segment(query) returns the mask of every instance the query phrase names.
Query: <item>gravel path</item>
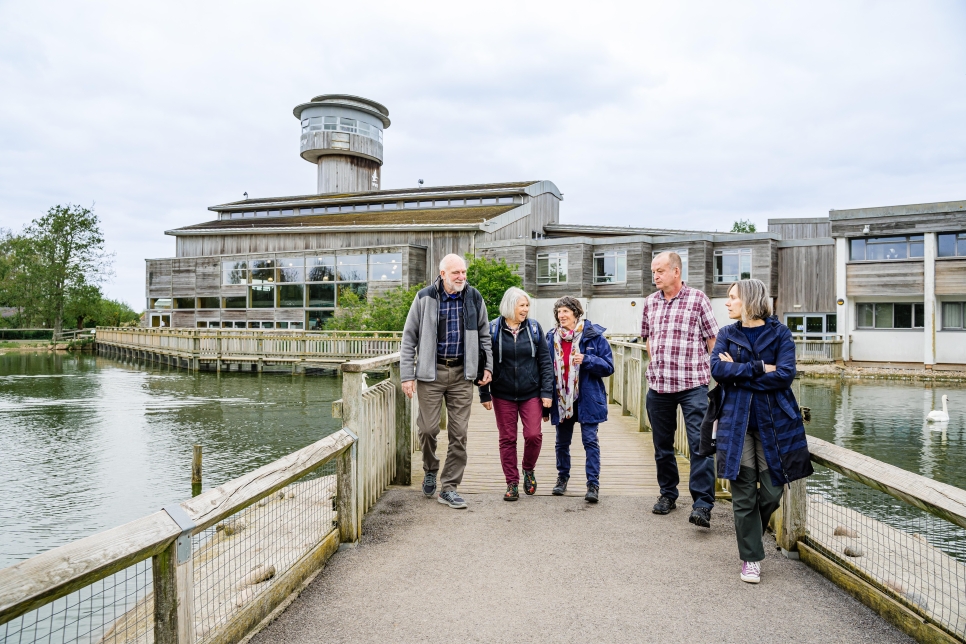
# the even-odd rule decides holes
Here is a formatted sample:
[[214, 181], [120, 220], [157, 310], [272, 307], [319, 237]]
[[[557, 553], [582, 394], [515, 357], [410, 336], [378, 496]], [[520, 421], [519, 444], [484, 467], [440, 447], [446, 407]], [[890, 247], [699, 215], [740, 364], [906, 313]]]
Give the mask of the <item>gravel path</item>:
[[711, 530], [702, 530], [688, 524], [684, 505], [664, 518], [650, 513], [652, 498], [604, 496], [596, 507], [579, 498], [531, 497], [509, 504], [496, 495], [467, 495], [469, 510], [456, 511], [424, 498], [415, 488], [390, 489], [366, 518], [361, 545], [338, 552], [319, 576], [281, 616], [253, 639], [253, 644], [339, 642], [767, 642], [908, 642], [912, 641], [811, 569], [781, 556], [769, 535], [761, 585], [742, 584], [729, 503], [722, 503], [714, 510]]

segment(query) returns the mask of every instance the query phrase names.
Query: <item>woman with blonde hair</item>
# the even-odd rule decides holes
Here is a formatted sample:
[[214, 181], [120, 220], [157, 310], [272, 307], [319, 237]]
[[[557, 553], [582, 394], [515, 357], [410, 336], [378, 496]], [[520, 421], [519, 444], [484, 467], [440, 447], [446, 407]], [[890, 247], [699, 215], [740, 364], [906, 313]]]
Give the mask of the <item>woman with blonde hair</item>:
[[529, 318], [530, 298], [522, 289], [511, 287], [506, 292], [500, 304], [500, 317], [490, 323], [490, 332], [494, 366], [491, 383], [480, 387], [480, 401], [486, 409], [494, 411], [499, 434], [500, 457], [508, 489], [503, 497], [506, 502], [519, 500], [520, 473], [517, 467], [517, 447], [518, 419], [522, 421], [524, 442], [522, 467], [524, 477], [523, 488], [527, 495], [535, 494], [537, 484], [534, 471], [542, 443], [542, 423], [543, 409], [550, 406], [553, 383], [553, 374], [548, 348], [542, 340], [544, 332], [537, 322]]
[[720, 329], [710, 359], [712, 376], [724, 389], [716, 437], [718, 477], [730, 480], [738, 548], [742, 564], [740, 579], [748, 583], [759, 583], [761, 574], [761, 561], [765, 558], [762, 537], [771, 515], [778, 508], [784, 485], [813, 473], [803, 424], [798, 405], [790, 388], [796, 372], [795, 347], [790, 330], [773, 315], [767, 288], [759, 279], [745, 279], [731, 285], [726, 304], [730, 318], [738, 322]]

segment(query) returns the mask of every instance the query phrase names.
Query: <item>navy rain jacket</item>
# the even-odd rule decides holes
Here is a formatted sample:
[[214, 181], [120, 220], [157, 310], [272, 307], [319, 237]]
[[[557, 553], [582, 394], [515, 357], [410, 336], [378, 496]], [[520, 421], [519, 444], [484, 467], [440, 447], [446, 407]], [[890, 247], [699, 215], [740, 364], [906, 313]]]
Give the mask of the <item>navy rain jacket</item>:
[[[584, 356], [583, 363], [579, 366], [577, 410], [577, 423], [598, 424], [607, 421], [607, 399], [604, 384], [602, 379], [611, 375], [614, 371], [613, 357], [610, 345], [603, 335], [605, 329], [585, 319], [583, 333], [581, 337], [579, 350]], [[550, 409], [552, 425], [559, 425], [559, 414], [556, 378], [554, 374], [553, 401]], [[552, 362], [554, 358], [553, 328], [545, 335]]]
[[[717, 477], [732, 480], [737, 478], [752, 402], [754, 402], [760, 437], [773, 484], [779, 486], [813, 474], [803, 422], [798, 405], [790, 388], [796, 372], [795, 347], [790, 330], [773, 315], [765, 320], [765, 328], [752, 348], [739, 322], [722, 328], [719, 332], [710, 359], [712, 376], [724, 389], [723, 404], [717, 430]], [[732, 356], [734, 363], [721, 361], [719, 355], [726, 352]], [[763, 364], [775, 364], [776, 372], [764, 373]]]

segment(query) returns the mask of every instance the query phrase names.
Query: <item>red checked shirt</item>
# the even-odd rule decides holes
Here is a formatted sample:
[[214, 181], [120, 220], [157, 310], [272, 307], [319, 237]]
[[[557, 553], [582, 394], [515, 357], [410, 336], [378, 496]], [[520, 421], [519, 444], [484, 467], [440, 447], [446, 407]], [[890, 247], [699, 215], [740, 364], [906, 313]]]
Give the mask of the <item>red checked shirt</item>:
[[717, 336], [718, 328], [709, 299], [703, 292], [684, 286], [675, 297], [667, 301], [662, 291], [658, 291], [647, 297], [644, 302], [641, 336], [649, 342], [652, 355], [646, 373], [649, 387], [658, 393], [674, 393], [709, 384], [710, 378], [710, 369], [707, 339]]

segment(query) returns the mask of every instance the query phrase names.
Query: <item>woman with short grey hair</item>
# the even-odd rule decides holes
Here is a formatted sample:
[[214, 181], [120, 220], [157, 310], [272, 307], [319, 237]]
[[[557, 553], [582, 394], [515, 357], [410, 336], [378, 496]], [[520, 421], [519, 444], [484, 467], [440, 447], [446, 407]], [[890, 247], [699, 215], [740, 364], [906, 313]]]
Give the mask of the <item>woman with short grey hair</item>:
[[739, 553], [742, 563], [740, 579], [748, 583], [759, 583], [761, 575], [761, 561], [765, 559], [762, 537], [771, 515], [779, 506], [783, 485], [810, 475], [812, 470], [804, 428], [798, 405], [790, 388], [796, 372], [795, 346], [790, 330], [773, 316], [769, 293], [763, 282], [755, 279], [737, 281], [730, 287], [726, 304], [730, 318], [738, 322], [720, 329], [710, 358], [712, 375], [723, 390], [716, 439], [718, 477], [731, 480], [732, 503]]
[[494, 363], [492, 383], [480, 387], [480, 401], [486, 409], [494, 411], [499, 434], [500, 457], [507, 485], [504, 501], [518, 501], [520, 476], [517, 466], [517, 436], [518, 418], [522, 421], [524, 441], [523, 461], [524, 491], [528, 496], [536, 492], [535, 466], [542, 444], [541, 422], [544, 408], [550, 407], [553, 383], [552, 367], [548, 348], [542, 340], [544, 331], [535, 320], [530, 319], [530, 296], [521, 289], [513, 286], [506, 291], [500, 305], [500, 317], [490, 323], [490, 332]]

